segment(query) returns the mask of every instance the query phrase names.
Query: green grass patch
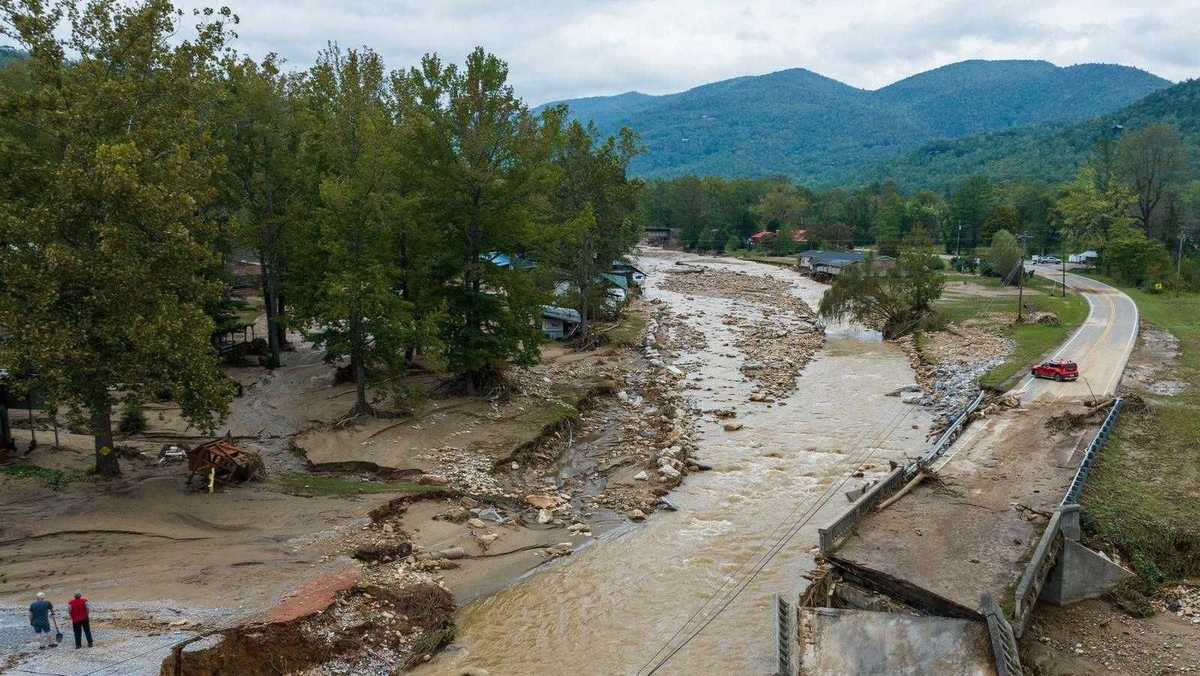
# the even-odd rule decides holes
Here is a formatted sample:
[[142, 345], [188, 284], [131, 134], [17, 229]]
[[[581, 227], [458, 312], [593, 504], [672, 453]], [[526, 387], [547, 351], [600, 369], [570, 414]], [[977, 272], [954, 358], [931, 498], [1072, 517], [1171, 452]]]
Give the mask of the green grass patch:
[[[1060, 319], [1060, 326], [1050, 326], [1038, 324], [998, 325], [997, 329], [1014, 341], [1015, 349], [1007, 360], [984, 375], [980, 380], [981, 386], [996, 390], [1005, 390], [1015, 384], [1031, 366], [1056, 349], [1083, 323], [1088, 313], [1087, 300], [1075, 293], [1069, 293], [1064, 297], [1050, 293], [1055, 286], [1052, 282], [1035, 278], [1036, 283], [1026, 290], [1023, 304], [1037, 312], [1052, 312]], [[1000, 312], [1016, 313], [1017, 296], [956, 299], [945, 303], [939, 303], [938, 308], [950, 322], [959, 322], [974, 319], [987, 319], [990, 314]], [[954, 274], [947, 276], [948, 280], [969, 278], [969, 281], [988, 280], [984, 285], [999, 287], [998, 278]]]
[[647, 324], [647, 318], [640, 311], [628, 310], [618, 323], [606, 332], [609, 343], [621, 346], [634, 346], [638, 344], [639, 339]]
[[[1102, 452], [1084, 493], [1085, 525], [1092, 535], [1120, 547], [1138, 573], [1147, 591], [1166, 581], [1200, 575], [1200, 387], [1200, 294], [1149, 293], [1135, 288], [1119, 287], [1134, 299], [1145, 323], [1172, 333], [1180, 342], [1180, 358], [1162, 376], [1190, 384], [1185, 391], [1175, 396], [1147, 395], [1148, 410], [1123, 414], [1111, 441]], [[1099, 279], [1115, 286], [1112, 279]]]
[[393, 483], [358, 480], [331, 475], [311, 474], [299, 472], [283, 474], [273, 480], [280, 492], [305, 497], [330, 496], [344, 496], [393, 493], [412, 494], [422, 494], [445, 489], [438, 486], [428, 486], [411, 483]]
[[20, 462], [15, 462], [0, 465], [0, 474], [21, 479], [40, 480], [53, 490], [58, 490], [75, 481], [81, 480], [86, 476], [86, 472], [67, 472], [62, 470], [47, 468]]

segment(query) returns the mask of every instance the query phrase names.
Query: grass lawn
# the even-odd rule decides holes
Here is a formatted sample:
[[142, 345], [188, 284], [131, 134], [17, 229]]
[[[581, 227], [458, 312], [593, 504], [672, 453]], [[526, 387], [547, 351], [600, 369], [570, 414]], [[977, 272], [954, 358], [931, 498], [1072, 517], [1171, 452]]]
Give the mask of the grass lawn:
[[1180, 340], [1180, 358], [1163, 377], [1188, 383], [1188, 389], [1174, 396], [1144, 394], [1149, 407], [1146, 411], [1125, 413], [1119, 423], [1112, 441], [1108, 444], [1090, 478], [1082, 499], [1089, 530], [1101, 539], [1117, 545], [1126, 554], [1148, 587], [1170, 580], [1200, 575], [1200, 386], [1200, 294], [1151, 294], [1136, 289], [1122, 288], [1137, 302], [1144, 323], [1169, 332]]
[[[983, 387], [996, 390], [1006, 390], [1016, 383], [1032, 364], [1058, 348], [1087, 317], [1088, 305], [1083, 296], [1069, 292], [1065, 298], [1051, 293], [1055, 285], [1047, 280], [1035, 277], [1026, 289], [1024, 304], [1038, 312], [1051, 312], [1059, 317], [1060, 326], [1033, 324], [1014, 325], [997, 322], [997, 329], [1015, 342], [1015, 350], [1005, 362], [985, 374], [979, 381]], [[957, 299], [937, 305], [950, 322], [960, 322], [971, 319], [985, 319], [993, 313], [1015, 313], [1017, 298], [1002, 297]], [[999, 278], [954, 274], [947, 275], [947, 282], [966, 281], [985, 286], [999, 287]]]
[[647, 319], [643, 313], [633, 310], [627, 310], [622, 318], [613, 326], [606, 330], [605, 334], [611, 344], [626, 346], [635, 346], [647, 324]]
[[281, 492], [304, 497], [360, 495], [390, 493], [421, 494], [445, 489], [439, 486], [429, 486], [410, 483], [390, 483], [349, 479], [337, 476], [293, 472], [274, 478], [273, 482]]

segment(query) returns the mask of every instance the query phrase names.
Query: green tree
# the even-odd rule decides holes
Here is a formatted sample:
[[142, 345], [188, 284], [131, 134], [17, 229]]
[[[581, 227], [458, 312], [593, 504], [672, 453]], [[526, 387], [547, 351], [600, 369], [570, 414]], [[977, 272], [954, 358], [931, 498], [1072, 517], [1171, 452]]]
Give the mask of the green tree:
[[30, 51], [29, 88], [22, 92], [0, 92], [6, 110], [0, 118], [0, 165], [12, 170], [0, 185], [0, 322], [8, 336], [0, 345], [0, 365], [19, 371], [35, 370], [62, 404], [87, 411], [95, 440], [96, 470], [106, 477], [121, 471], [113, 448], [111, 410], [118, 401], [134, 402], [169, 388], [190, 422], [210, 432], [226, 411], [232, 388], [220, 370], [209, 338], [214, 324], [203, 308], [218, 303], [222, 286], [214, 281], [216, 228], [209, 216], [222, 159], [206, 121], [214, 116], [221, 53], [231, 15], [225, 10], [200, 15], [196, 35], [181, 40], [177, 34], [185, 21], [167, 0], [149, 0], [128, 5], [100, 0], [85, 3], [0, 0], [0, 30]]
[[1104, 249], [1102, 261], [1104, 270], [1109, 274], [1129, 284], [1139, 286], [1168, 278], [1172, 269], [1170, 256], [1162, 243], [1148, 238], [1142, 230], [1130, 223], [1124, 223], [1112, 229]]
[[993, 273], [1001, 278], [1003, 285], [1016, 285], [1019, 280], [1023, 258], [1024, 258], [1022, 248], [1015, 236], [1006, 230], [999, 230], [993, 235], [988, 258]]
[[532, 115], [507, 82], [508, 70], [506, 63], [478, 48], [469, 55], [463, 68], [445, 64], [436, 56], [424, 57], [421, 66], [404, 75], [407, 90], [412, 92], [414, 105], [407, 113], [414, 128], [416, 175], [432, 220], [439, 227], [441, 248], [437, 265], [443, 282], [439, 289], [448, 309], [442, 327], [448, 365], [472, 391], [494, 380], [509, 362], [529, 364], [537, 360], [541, 334], [536, 321], [547, 295], [535, 276], [523, 270], [504, 270], [486, 260], [490, 252], [523, 253], [537, 243], [536, 231], [549, 218], [544, 196], [552, 189], [557, 172], [550, 161], [562, 128], [562, 111], [554, 108], [539, 116]]
[[305, 137], [306, 161], [318, 170], [318, 200], [303, 240], [307, 245], [298, 252], [297, 266], [305, 271], [305, 282], [296, 282], [295, 314], [330, 360], [348, 357], [357, 391], [352, 415], [375, 413], [366, 391], [372, 372], [392, 373], [402, 368], [406, 346], [427, 340], [431, 329], [414, 315], [411, 304], [397, 291], [403, 276], [395, 240], [398, 224], [411, 217], [415, 200], [407, 149], [385, 97], [388, 90], [382, 59], [370, 49], [343, 51], [334, 45], [321, 53], [308, 78], [304, 94], [309, 117]]
[[796, 229], [802, 225], [804, 214], [809, 205], [805, 197], [796, 187], [786, 183], [781, 183], [768, 191], [756, 202], [752, 209], [761, 229], [776, 232]]
[[281, 73], [276, 56], [270, 55], [260, 64], [249, 58], [226, 58], [224, 86], [218, 113], [222, 116], [218, 128], [228, 160], [221, 182], [224, 201], [232, 214], [237, 239], [256, 251], [261, 265], [261, 284], [268, 329], [269, 367], [278, 366], [284, 337], [282, 282], [289, 222], [298, 194], [305, 186], [299, 177], [301, 127], [294, 106], [293, 79]]
[[990, 180], [981, 176], [974, 176], [963, 183], [954, 193], [950, 201], [947, 227], [952, 228], [953, 232], [947, 232], [946, 243], [948, 248], [953, 241], [954, 245], [968, 251], [982, 244], [982, 226], [995, 202], [995, 189]]
[[933, 304], [941, 295], [944, 285], [944, 277], [938, 270], [940, 266], [935, 256], [918, 248], [910, 248], [902, 252], [894, 267], [885, 270], [870, 253], [862, 263], [848, 267], [839, 274], [821, 299], [819, 310], [820, 316], [836, 321], [849, 319], [868, 326], [879, 327], [886, 339], [895, 339], [914, 331], [934, 313]]
[[636, 136], [627, 129], [622, 129], [620, 142], [612, 136], [600, 145], [596, 143], [594, 127], [586, 128], [574, 121], [567, 129], [561, 147], [553, 160], [562, 176], [551, 196], [560, 224], [549, 229], [550, 241], [544, 248], [548, 261], [560, 271], [561, 278], [570, 282], [581, 319], [580, 340], [586, 346], [591, 340], [591, 319], [604, 296], [604, 290], [598, 282], [599, 275], [610, 271], [614, 261], [630, 253], [637, 241], [640, 230], [633, 219], [640, 182], [630, 180], [627, 175], [629, 163], [639, 152]]
[[1056, 210], [1063, 226], [1064, 234], [1075, 243], [1092, 245], [1102, 248], [1110, 230], [1135, 221], [1129, 214], [1134, 198], [1130, 189], [1116, 182], [1110, 182], [1107, 190], [1100, 188], [1094, 168], [1084, 167], [1073, 181], [1065, 187], [1056, 205]]
[[1158, 123], [1131, 133], [1122, 138], [1117, 150], [1116, 165], [1119, 174], [1133, 191], [1136, 199], [1137, 217], [1145, 234], [1150, 235], [1155, 211], [1169, 188], [1187, 177], [1189, 166], [1188, 147], [1173, 126]]

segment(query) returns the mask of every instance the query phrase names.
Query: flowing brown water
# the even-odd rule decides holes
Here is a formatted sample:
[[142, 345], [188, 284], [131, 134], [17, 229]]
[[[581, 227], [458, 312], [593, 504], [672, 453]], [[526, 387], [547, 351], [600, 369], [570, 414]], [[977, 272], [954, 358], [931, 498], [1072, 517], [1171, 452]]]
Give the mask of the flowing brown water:
[[[462, 609], [454, 644], [417, 674], [458, 674], [471, 667], [494, 676], [533, 674], [635, 674], [726, 581], [732, 588], [792, 522], [850, 470], [850, 457], [868, 447], [878, 475], [887, 470], [887, 460], [916, 455], [924, 446], [929, 415], [885, 393], [914, 381], [905, 354], [866, 332], [846, 328], [831, 330], [825, 347], [803, 373], [785, 407], [746, 403], [753, 387], [738, 370], [742, 360], [717, 346], [733, 342], [733, 330], [719, 319], [730, 310], [752, 317], [762, 311], [745, 303], [696, 295], [690, 299], [655, 287], [674, 259], [646, 258], [641, 261], [651, 276], [646, 297], [666, 299], [674, 311], [694, 315], [687, 320], [706, 334], [709, 347], [701, 354], [684, 355], [676, 363], [713, 389], [691, 391], [694, 403], [702, 410], [735, 406], [746, 429], [731, 433], [709, 417], [697, 423], [698, 458], [714, 470], [690, 476], [670, 497], [680, 511], [656, 513], [644, 523], [612, 530], [592, 546], [532, 574], [524, 581]], [[836, 517], [847, 503], [839, 491], [716, 619], [656, 673], [663, 674], [766, 674], [775, 672], [773, 594], [794, 598], [804, 585], [802, 574], [811, 568], [817, 529]], [[784, 269], [743, 264], [736, 269], [792, 280], [795, 293], [814, 305], [823, 288]]]

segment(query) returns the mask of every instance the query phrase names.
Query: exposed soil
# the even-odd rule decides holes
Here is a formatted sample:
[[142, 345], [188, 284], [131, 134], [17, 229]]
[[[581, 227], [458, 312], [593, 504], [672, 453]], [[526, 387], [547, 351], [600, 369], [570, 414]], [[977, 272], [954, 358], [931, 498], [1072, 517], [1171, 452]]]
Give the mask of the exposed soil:
[[1036, 676], [1078, 676], [1102, 673], [1150, 675], [1196, 673], [1200, 670], [1200, 643], [1197, 639], [1197, 624], [1169, 613], [1161, 613], [1148, 618], [1132, 618], [1103, 600], [1090, 600], [1064, 607], [1039, 604], [1019, 648], [1026, 671]]
[[927, 407], [935, 414], [936, 422], [932, 432], [936, 433], [947, 427], [980, 390], [977, 381], [983, 374], [1003, 362], [1015, 347], [1011, 340], [975, 322], [964, 322], [950, 325], [946, 330], [924, 333], [919, 339], [912, 335], [903, 337], [898, 341], [910, 358], [922, 396], [909, 396], [905, 401]]
[[1131, 354], [1122, 381], [1122, 390], [1160, 396], [1173, 396], [1181, 393], [1188, 388], [1188, 383], [1172, 378], [1180, 353], [1179, 340], [1171, 333], [1143, 324], [1140, 329], [1137, 345]]

